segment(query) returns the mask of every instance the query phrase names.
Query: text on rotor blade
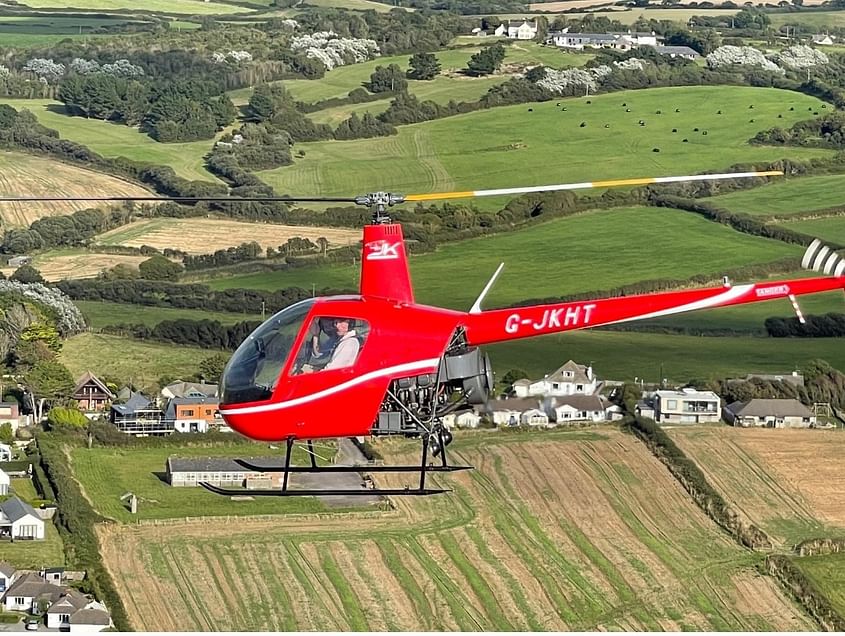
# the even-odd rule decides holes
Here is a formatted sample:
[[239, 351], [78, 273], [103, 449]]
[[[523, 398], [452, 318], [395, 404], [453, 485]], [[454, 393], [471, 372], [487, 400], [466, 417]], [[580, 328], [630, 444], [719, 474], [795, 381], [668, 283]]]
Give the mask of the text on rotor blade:
[[592, 312], [597, 304], [590, 304], [578, 305], [562, 308], [544, 310], [540, 321], [533, 318], [524, 318], [518, 313], [510, 314], [505, 321], [505, 331], [510, 334], [518, 333], [524, 327], [535, 331], [552, 330], [564, 327], [576, 327], [590, 324]]

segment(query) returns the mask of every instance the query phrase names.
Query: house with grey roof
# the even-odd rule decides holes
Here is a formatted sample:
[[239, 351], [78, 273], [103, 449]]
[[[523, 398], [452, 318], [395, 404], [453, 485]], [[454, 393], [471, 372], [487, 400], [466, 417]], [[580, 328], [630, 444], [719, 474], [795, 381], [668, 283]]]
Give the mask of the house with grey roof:
[[103, 411], [107, 406], [116, 396], [107, 385], [91, 372], [87, 370], [77, 381], [72, 396], [73, 399], [77, 401], [80, 409], [84, 411]]
[[128, 434], [143, 435], [159, 435], [168, 434], [174, 431], [173, 423], [165, 421], [164, 414], [157, 405], [141, 393], [130, 391], [123, 401], [111, 404], [109, 419], [119, 430]]
[[597, 394], [574, 394], [562, 396], [545, 398], [544, 403], [544, 409], [551, 421], [558, 424], [597, 423], [609, 420], [608, 408], [613, 407]]
[[816, 417], [810, 409], [795, 399], [753, 399], [746, 402], [735, 402], [725, 407], [725, 419], [734, 426], [749, 427], [788, 428], [807, 428], [817, 426]]
[[659, 54], [673, 58], [681, 58], [695, 61], [702, 56], [695, 50], [687, 46], [667, 46], [659, 45], [654, 47]]
[[0, 562], [0, 596], [12, 585], [18, 574], [17, 570], [12, 566], [5, 562]]
[[64, 590], [61, 586], [46, 582], [37, 572], [30, 572], [21, 576], [7, 589], [3, 599], [3, 605], [6, 611], [19, 611], [33, 613], [39, 613], [39, 605], [48, 606], [63, 596]]
[[110, 615], [105, 606], [72, 588], [66, 588], [66, 592], [49, 607], [45, 613], [46, 619], [46, 626], [51, 629], [57, 629], [63, 631], [101, 631], [111, 626], [111, 620]]
[[279, 458], [265, 457], [242, 458], [247, 462], [259, 468], [276, 469], [277, 472], [266, 472], [251, 470], [231, 458], [219, 457], [179, 458], [170, 456], [166, 462], [166, 480], [173, 487], [197, 487], [200, 482], [206, 482], [216, 486], [253, 489], [277, 487], [281, 485], [283, 463]]
[[15, 539], [32, 539], [43, 540], [45, 536], [44, 520], [39, 515], [32, 506], [16, 497], [0, 502], [0, 536]]
[[513, 390], [516, 397], [543, 396], [559, 396], [577, 394], [592, 395], [600, 390], [600, 383], [594, 374], [591, 366], [579, 365], [571, 359], [555, 371], [541, 379], [532, 381], [528, 380], [520, 380], [514, 383]]
[[570, 33], [567, 28], [563, 30], [549, 33], [545, 42], [559, 47], [580, 50], [591, 48], [608, 48], [625, 51], [635, 49], [641, 46], [658, 46], [663, 38], [652, 32], [604, 33]]
[[198, 382], [186, 382], [180, 381], [169, 384], [161, 390], [161, 394], [165, 399], [180, 398], [219, 398], [219, 386], [216, 384], [210, 384]]
[[507, 26], [507, 37], [511, 39], [526, 40], [531, 40], [537, 36], [538, 29], [538, 25], [536, 20], [530, 22], [526, 19], [521, 20], [509, 20]]

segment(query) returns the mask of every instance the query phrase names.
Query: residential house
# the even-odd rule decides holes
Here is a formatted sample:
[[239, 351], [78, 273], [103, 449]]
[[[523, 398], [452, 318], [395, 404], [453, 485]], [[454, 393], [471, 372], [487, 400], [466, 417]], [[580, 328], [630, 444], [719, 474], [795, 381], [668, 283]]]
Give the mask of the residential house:
[[12, 431], [14, 434], [21, 425], [26, 426], [29, 422], [29, 417], [20, 415], [20, 405], [16, 402], [0, 402], [0, 425], [7, 423], [11, 425]]
[[181, 458], [169, 457], [166, 463], [166, 481], [175, 487], [195, 487], [204, 482], [223, 487], [269, 488], [281, 486], [283, 464], [277, 459], [262, 457], [244, 458], [245, 461], [258, 467], [265, 467], [269, 469], [279, 469], [279, 472], [266, 472], [251, 470], [231, 458]]
[[64, 568], [60, 567], [52, 567], [48, 568], [42, 568], [40, 575], [46, 582], [61, 585], [64, 581]]
[[0, 537], [16, 539], [32, 539], [43, 540], [45, 536], [45, 530], [44, 521], [32, 507], [17, 497], [13, 497], [0, 503]]
[[488, 401], [485, 407], [485, 411], [491, 418], [494, 424], [498, 426], [520, 426], [522, 413], [529, 410], [538, 408], [540, 404], [540, 400], [536, 398], [527, 397], [529, 398], [519, 398], [497, 399]]
[[835, 36], [831, 36], [827, 34], [816, 34], [812, 36], [812, 44], [817, 45], [822, 45], [829, 46], [835, 44]]
[[219, 414], [219, 400], [215, 397], [175, 397], [169, 401], [165, 411], [165, 420], [173, 422], [173, 428], [175, 432], [184, 433], [206, 433], [211, 425], [222, 419]]
[[539, 380], [532, 381], [528, 380], [520, 380], [514, 383], [513, 388], [514, 393], [517, 397], [540, 396], [560, 396], [576, 394], [592, 395], [600, 389], [600, 383], [594, 374], [591, 366], [580, 365], [569, 359], [565, 364], [549, 375]]
[[18, 574], [16, 568], [5, 562], [0, 562], [0, 596], [2, 596], [15, 580]]
[[638, 401], [635, 407], [635, 414], [638, 416], [650, 419], [655, 419], [655, 411], [653, 401], [650, 399], [643, 399]]
[[7, 262], [9, 267], [19, 267], [23, 265], [27, 265], [31, 264], [32, 257], [24, 255], [19, 255], [10, 257]]
[[635, 49], [641, 46], [657, 46], [663, 40], [653, 32], [649, 33], [632, 32], [624, 33], [571, 33], [566, 30], [549, 33], [546, 42], [559, 47], [579, 50], [588, 49], [607, 48], [625, 51]]
[[6, 444], [0, 443], [0, 462], [7, 462], [12, 461], [13, 453], [11, 446]]
[[526, 40], [532, 40], [537, 36], [538, 26], [536, 21], [530, 22], [525, 19], [521, 21], [508, 21], [507, 28], [507, 37], [511, 39]]
[[476, 428], [480, 425], [481, 417], [472, 411], [466, 411], [458, 414], [448, 414], [442, 418], [443, 424], [448, 428]]
[[98, 378], [89, 371], [86, 371], [77, 381], [72, 398], [77, 401], [81, 410], [89, 412], [105, 410], [110, 403], [116, 398], [116, 395]]
[[11, 484], [10, 477], [4, 470], [0, 470], [0, 496], [4, 496], [9, 494]]
[[64, 589], [60, 586], [44, 581], [37, 572], [29, 572], [18, 577], [7, 590], [3, 599], [3, 604], [6, 611], [20, 611], [36, 614], [42, 611], [39, 606], [44, 609], [59, 599], [64, 594]]
[[549, 427], [550, 423], [548, 415], [542, 410], [538, 408], [533, 408], [521, 413], [520, 418], [520, 424], [530, 426], [540, 426]]
[[160, 408], [148, 398], [140, 393], [130, 391], [121, 403], [112, 403], [110, 410], [110, 421], [118, 429], [128, 434], [143, 435], [160, 435], [172, 433], [174, 429], [173, 422], [165, 421], [164, 414]]
[[46, 612], [46, 626], [51, 629], [74, 632], [98, 632], [111, 626], [111, 617], [103, 604], [93, 600], [73, 588], [68, 588], [66, 592], [49, 607]]
[[687, 46], [664, 46], [660, 45], [654, 47], [659, 54], [667, 56], [671, 58], [681, 58], [693, 61], [698, 60], [701, 56], [697, 51]]
[[725, 407], [725, 420], [735, 426], [748, 427], [786, 428], [803, 428], [814, 427], [817, 423], [816, 416], [804, 405], [794, 399], [752, 399], [746, 402], [735, 402]]
[[179, 381], [166, 386], [161, 390], [161, 394], [165, 399], [180, 398], [194, 398], [198, 397], [219, 398], [219, 386], [216, 384], [209, 384], [198, 382], [185, 382]]
[[604, 422], [610, 419], [607, 412], [608, 404], [598, 395], [580, 395], [576, 394], [558, 397], [549, 397], [544, 402], [544, 409], [550, 420], [558, 424], [581, 422], [594, 423]]
[[660, 390], [655, 392], [653, 402], [656, 422], [667, 424], [690, 424], [720, 422], [721, 418], [721, 405], [720, 398], [711, 391], [699, 391], [689, 388], [685, 388], [681, 390]]

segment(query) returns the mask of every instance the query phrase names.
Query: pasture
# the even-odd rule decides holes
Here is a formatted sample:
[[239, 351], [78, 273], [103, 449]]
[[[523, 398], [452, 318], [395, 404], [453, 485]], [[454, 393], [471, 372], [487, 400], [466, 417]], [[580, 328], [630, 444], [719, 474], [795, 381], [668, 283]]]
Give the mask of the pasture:
[[144, 11], [154, 13], [196, 15], [218, 15], [240, 13], [248, 13], [253, 11], [247, 8], [222, 2], [213, 2], [206, 0], [145, 0], [142, 6], [131, 0], [25, 0], [19, 4], [36, 9], [70, 9], [96, 11], [125, 10]]
[[841, 205], [845, 210], [845, 176], [836, 174], [783, 179], [774, 179], [768, 184], [751, 189], [738, 191], [709, 198], [707, 201], [734, 212], [758, 216], [777, 216], [782, 217], [810, 215], [814, 212]]
[[293, 237], [307, 238], [315, 241], [321, 237], [327, 239], [330, 249], [360, 241], [360, 231], [354, 229], [305, 226], [295, 226], [261, 223], [241, 222], [223, 219], [188, 218], [184, 219], [156, 218], [136, 221], [97, 236], [96, 244], [136, 247], [147, 245], [158, 249], [177, 248], [191, 254], [209, 254], [217, 250], [238, 246], [243, 243], [258, 242], [263, 248], [272, 247], [276, 249]]
[[[304, 192], [329, 196], [344, 196], [376, 190], [416, 193], [536, 185], [652, 175], [682, 174], [712, 169], [723, 169], [734, 163], [769, 161], [784, 157], [806, 158], [830, 155], [829, 151], [804, 148], [776, 148], [749, 145], [746, 141], [758, 131], [780, 123], [785, 126], [818, 112], [821, 101], [801, 94], [774, 89], [719, 86], [711, 87], [656, 88], [565, 100], [503, 107], [402, 127], [398, 135], [388, 138], [296, 144], [308, 154], [290, 166], [258, 173], [279, 192]], [[501, 201], [475, 203], [497, 208]]]
[[[641, 19], [646, 20], [671, 21], [686, 25], [695, 16], [722, 17], [728, 17], [737, 13], [738, 9], [694, 8], [689, 7], [677, 8], [651, 8], [632, 7], [623, 9], [616, 9], [612, 8], [591, 10], [587, 12], [577, 12], [562, 14], [556, 17], [567, 19], [582, 19], [588, 16], [595, 18], [604, 17], [612, 20], [616, 20], [624, 24], [631, 25]], [[549, 3], [555, 5], [562, 5], [564, 9], [571, 8], [571, 2], [565, 1], [558, 3]]]
[[[17, 152], [0, 152], [0, 196], [147, 196], [151, 193], [139, 185], [102, 173], [43, 157]], [[77, 210], [95, 207], [96, 203], [77, 201], [61, 202], [0, 202], [0, 218], [6, 228], [26, 228], [35, 220], [47, 216], [70, 214]]]
[[825, 596], [831, 603], [834, 609], [840, 616], [845, 615], [845, 554], [841, 553], [793, 558], [793, 562]]
[[18, 569], [33, 569], [37, 570], [43, 567], [60, 567], [66, 565], [63, 542], [52, 520], [45, 520], [45, 539], [41, 541], [0, 541], [0, 561], [10, 564]]
[[745, 429], [721, 426], [713, 427], [680, 427], [666, 429], [680, 448], [698, 465], [725, 500], [746, 518], [758, 525], [788, 549], [805, 539], [827, 536], [845, 536], [845, 493], [841, 487], [841, 458], [845, 449], [845, 434], [840, 430], [761, 429]]
[[219, 352], [212, 349], [203, 349], [142, 341], [101, 334], [82, 333], [65, 340], [58, 358], [70, 371], [75, 379], [90, 369], [102, 378], [114, 378], [120, 381], [130, 381], [135, 385], [144, 389], [161, 385], [160, 380], [189, 379], [198, 371], [200, 361]]
[[[283, 499], [268, 497], [257, 497], [252, 500], [234, 501], [227, 497], [212, 493], [200, 487], [172, 487], [165, 481], [166, 461], [168, 457], [190, 458], [199, 457], [272, 457], [283, 461], [282, 451], [270, 448], [268, 444], [249, 441], [238, 436], [232, 437], [242, 441], [223, 446], [166, 446], [158, 448], [123, 448], [105, 447], [73, 449], [71, 455], [73, 471], [87, 497], [96, 511], [105, 517], [125, 523], [148, 519], [184, 518], [204, 516], [227, 516], [290, 513], [310, 513], [326, 511], [326, 505], [314, 497], [294, 497]], [[129, 490], [139, 497], [138, 515], [132, 515], [120, 497]], [[308, 462], [303, 450], [294, 460], [301, 464]]]
[[178, 175], [191, 180], [217, 181], [215, 177], [205, 170], [202, 157], [212, 149], [214, 141], [209, 140], [179, 143], [159, 143], [137, 129], [111, 122], [67, 115], [61, 102], [44, 99], [18, 99], [1, 97], [0, 103], [6, 103], [18, 110], [26, 108], [31, 111], [42, 125], [57, 130], [61, 138], [77, 142], [106, 157], [123, 156], [134, 160], [172, 167]]
[[[845, 26], [845, 12], [841, 11], [813, 11], [809, 12], [800, 12], [770, 13], [769, 16], [772, 27], [776, 28], [786, 25], [800, 25], [812, 27], [820, 32], [825, 33], [829, 29], [840, 28]], [[809, 1], [808, 5], [817, 4]]]
[[[500, 262], [505, 262], [505, 268], [488, 296], [485, 307], [503, 306], [532, 298], [542, 298], [610, 288], [643, 280], [665, 278], [686, 279], [697, 274], [712, 274], [717, 281], [724, 270], [752, 263], [763, 263], [801, 254], [801, 247], [738, 233], [723, 225], [713, 223], [695, 214], [664, 208], [636, 207], [594, 211], [533, 225], [520, 230], [441, 245], [436, 252], [411, 256], [410, 266], [417, 299], [421, 302], [458, 309], [468, 309]], [[251, 286], [270, 289], [292, 286], [310, 287], [313, 281], [320, 287], [340, 283], [340, 273], [345, 273], [345, 287], [356, 288], [358, 267], [338, 265], [219, 279], [207, 282], [214, 289]], [[658, 227], [663, 236], [672, 237], [670, 250], [659, 252], [644, 246], [652, 245]]]
[[200, 630], [378, 631], [801, 630], [813, 627], [770, 579], [759, 575], [754, 567], [759, 557], [734, 545], [694, 504], [664, 468], [638, 440], [611, 428], [591, 431], [517, 435], [481, 433], [458, 437], [453, 445], [462, 460], [479, 468], [441, 480], [456, 490], [444, 497], [398, 499], [396, 511], [358, 515], [340, 514], [217, 523], [176, 522], [172, 525], [112, 525], [98, 527], [104, 560], [124, 602], [134, 630]]
[[823, 238], [827, 242], [839, 245], [845, 245], [845, 209], [841, 214], [833, 217], [786, 222], [781, 224], [786, 228]]
[[74, 301], [75, 305], [82, 311], [88, 325], [94, 329], [98, 329], [109, 325], [124, 324], [144, 324], [151, 327], [165, 320], [215, 320], [225, 325], [234, 324], [238, 322], [250, 320], [261, 320], [260, 307], [252, 309], [258, 313], [239, 313], [217, 312], [194, 309], [185, 309], [154, 307], [143, 307], [136, 305], [94, 301]]

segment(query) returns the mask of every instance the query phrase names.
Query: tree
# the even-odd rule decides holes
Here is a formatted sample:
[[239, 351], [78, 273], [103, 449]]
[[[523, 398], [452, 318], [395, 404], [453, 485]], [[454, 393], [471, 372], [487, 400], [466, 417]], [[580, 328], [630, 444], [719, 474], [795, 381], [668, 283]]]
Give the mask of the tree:
[[0, 425], [0, 442], [7, 444], [13, 443], [15, 438], [14, 433], [12, 429], [11, 423], [7, 422]]
[[160, 255], [156, 255], [139, 264], [139, 271], [142, 278], [148, 280], [176, 280], [183, 269], [181, 265], [173, 262], [165, 257]]
[[528, 374], [523, 370], [518, 368], [516, 369], [511, 369], [501, 378], [501, 382], [506, 385], [510, 386], [518, 380], [527, 378]]
[[471, 57], [467, 65], [467, 73], [474, 76], [485, 75], [495, 72], [500, 66], [505, 56], [505, 51], [503, 46], [498, 43], [483, 49]]
[[61, 429], [80, 430], [86, 428], [89, 422], [88, 418], [85, 415], [75, 408], [57, 406], [51, 408], [47, 416], [47, 421], [51, 429]]
[[72, 393], [75, 385], [69, 370], [63, 365], [54, 361], [43, 361], [37, 363], [24, 377], [24, 383], [27, 387], [30, 400], [30, 405], [37, 421], [40, 422], [43, 417], [43, 413], [45, 402], [50, 404], [67, 400]]
[[10, 277], [10, 280], [28, 284], [31, 283], [44, 283], [45, 281], [38, 270], [30, 265], [25, 265], [20, 266]]
[[407, 87], [407, 81], [403, 72], [397, 64], [391, 64], [387, 67], [377, 66], [370, 77], [369, 90], [374, 93], [404, 91]]
[[230, 356], [222, 353], [218, 353], [201, 361], [199, 366], [200, 370], [200, 377], [207, 382], [218, 382], [227, 363]]
[[417, 52], [409, 60], [410, 68], [407, 73], [408, 78], [416, 80], [432, 80], [441, 72], [441, 66], [433, 53]]

